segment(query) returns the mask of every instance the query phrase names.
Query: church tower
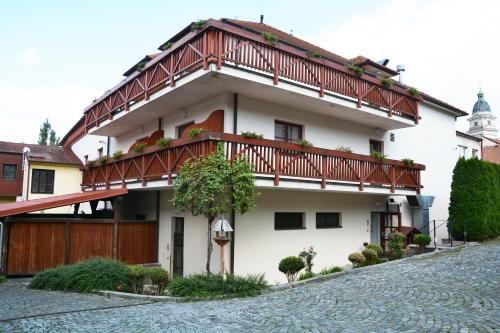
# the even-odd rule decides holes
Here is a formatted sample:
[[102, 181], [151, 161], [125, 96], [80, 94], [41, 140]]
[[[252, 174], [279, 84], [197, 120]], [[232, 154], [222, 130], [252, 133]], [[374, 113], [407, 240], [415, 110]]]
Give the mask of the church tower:
[[478, 99], [474, 105], [472, 112], [472, 116], [468, 120], [470, 124], [468, 134], [475, 136], [479, 138], [486, 137], [496, 139], [497, 137], [496, 119], [497, 117], [492, 113], [489, 105], [484, 98], [484, 93], [480, 90], [477, 95]]

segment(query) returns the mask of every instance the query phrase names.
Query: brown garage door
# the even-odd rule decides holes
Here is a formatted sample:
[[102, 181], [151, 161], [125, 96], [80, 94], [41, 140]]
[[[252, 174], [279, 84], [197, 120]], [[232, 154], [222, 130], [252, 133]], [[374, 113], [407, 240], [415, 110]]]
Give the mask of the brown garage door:
[[129, 264], [152, 263], [156, 261], [157, 251], [157, 242], [156, 221], [120, 221], [116, 230], [119, 234], [114, 238], [114, 220], [51, 219], [35, 220], [29, 222], [29, 217], [21, 221], [11, 222], [9, 226], [7, 261], [7, 275], [28, 275], [63, 264], [69, 264], [94, 257], [113, 258], [113, 239], [117, 240], [117, 259]]

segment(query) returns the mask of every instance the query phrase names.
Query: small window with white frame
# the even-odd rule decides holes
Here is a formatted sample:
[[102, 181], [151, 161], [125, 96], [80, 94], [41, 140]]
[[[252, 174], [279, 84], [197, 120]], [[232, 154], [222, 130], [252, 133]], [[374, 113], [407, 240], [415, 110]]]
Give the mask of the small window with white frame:
[[479, 155], [478, 153], [478, 149], [472, 149], [472, 158], [476, 158], [480, 157], [477, 155]]
[[467, 156], [467, 148], [466, 146], [458, 145], [458, 149], [459, 157], [461, 157], [466, 158]]

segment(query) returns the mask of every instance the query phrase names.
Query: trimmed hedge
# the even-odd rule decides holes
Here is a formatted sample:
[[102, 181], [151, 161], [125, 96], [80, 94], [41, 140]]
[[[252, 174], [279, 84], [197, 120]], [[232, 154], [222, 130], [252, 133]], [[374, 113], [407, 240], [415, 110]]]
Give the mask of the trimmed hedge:
[[449, 210], [449, 218], [452, 222], [448, 226], [453, 237], [459, 240], [463, 240], [464, 232], [464, 223], [466, 224], [467, 236], [467, 241], [481, 241], [495, 237], [500, 235], [500, 165], [476, 159], [467, 159], [460, 158], [457, 163], [454, 169]]
[[30, 285], [31, 288], [38, 289], [67, 291], [86, 292], [90, 292], [98, 290], [125, 290], [130, 284], [130, 279], [128, 275], [128, 270], [126, 265], [120, 262], [113, 260], [98, 258], [85, 261], [81, 261], [72, 265], [64, 265], [54, 268], [46, 270], [35, 275]]

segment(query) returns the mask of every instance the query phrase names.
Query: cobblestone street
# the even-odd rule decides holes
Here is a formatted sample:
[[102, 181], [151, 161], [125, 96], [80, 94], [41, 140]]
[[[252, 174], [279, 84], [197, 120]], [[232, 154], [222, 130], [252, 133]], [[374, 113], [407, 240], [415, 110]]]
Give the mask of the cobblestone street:
[[500, 332], [500, 246], [498, 242], [456, 250], [425, 258], [413, 258], [400, 262], [377, 266], [325, 282], [285, 291], [271, 293], [252, 298], [190, 303], [163, 303], [141, 304], [119, 299], [108, 299], [102, 296], [29, 290], [18, 283], [9, 282], [0, 286], [0, 332], [162, 332], [396, 332]]

